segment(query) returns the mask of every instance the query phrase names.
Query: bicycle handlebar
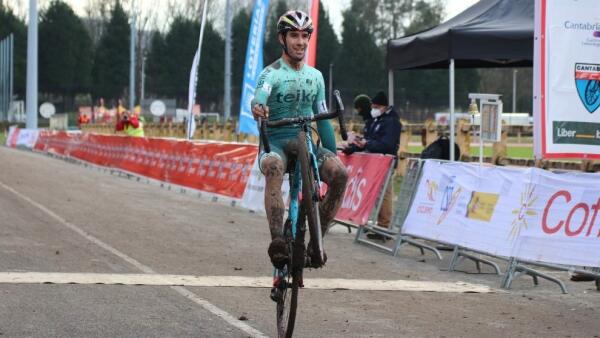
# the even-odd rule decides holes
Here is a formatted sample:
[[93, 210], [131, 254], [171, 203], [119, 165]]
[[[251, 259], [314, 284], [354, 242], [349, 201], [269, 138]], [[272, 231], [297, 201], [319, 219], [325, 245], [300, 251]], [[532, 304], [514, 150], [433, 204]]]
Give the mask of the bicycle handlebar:
[[266, 121], [259, 117], [258, 120], [258, 124], [260, 129], [259, 131], [260, 139], [263, 144], [263, 145], [265, 152], [269, 153], [270, 151], [270, 145], [267, 136], [266, 125]]
[[327, 119], [332, 119], [338, 117], [339, 112], [335, 112], [320, 114], [310, 117], [304, 117], [284, 118], [274, 121], [269, 121], [265, 123], [269, 127], [279, 127], [288, 125], [299, 124]]
[[274, 121], [267, 121], [261, 118], [258, 119], [259, 132], [261, 141], [265, 152], [270, 152], [270, 145], [268, 140], [266, 128], [269, 127], [279, 127], [288, 125], [308, 123], [321, 120], [337, 118], [340, 126], [340, 133], [343, 140], [347, 141], [347, 132], [343, 116], [344, 107], [339, 90], [335, 90], [333, 94], [334, 94], [336, 102], [336, 111], [328, 113], [320, 114], [310, 117], [303, 117], [285, 118]]
[[344, 120], [343, 111], [344, 111], [344, 107], [340, 94], [339, 90], [334, 90], [334, 94], [336, 101], [338, 116], [338, 120], [340, 129], [340, 133], [343, 140], [345, 141], [348, 139], [347, 132]]

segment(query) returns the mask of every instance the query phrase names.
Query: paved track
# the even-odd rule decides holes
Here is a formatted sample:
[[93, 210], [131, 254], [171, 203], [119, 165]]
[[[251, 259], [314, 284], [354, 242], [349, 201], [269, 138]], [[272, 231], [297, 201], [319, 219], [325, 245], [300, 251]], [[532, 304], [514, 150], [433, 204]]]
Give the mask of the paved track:
[[[96, 274], [103, 276], [128, 274], [263, 277], [270, 275], [266, 252], [268, 237], [265, 218], [242, 209], [145, 184], [38, 154], [0, 147], [0, 273], [17, 272]], [[555, 336], [560, 337], [600, 336], [600, 293], [595, 291], [592, 283], [567, 283], [571, 294], [562, 296], [554, 285], [545, 282], [534, 288], [528, 278], [520, 277], [510, 292], [480, 293], [398, 291], [359, 291], [305, 289], [301, 294], [296, 337], [453, 337]], [[228, 337], [275, 336], [274, 307], [265, 288], [146, 285], [43, 284], [3, 281], [0, 285], [0, 334], [5, 336], [134, 337]], [[431, 282], [466, 282], [496, 288], [501, 278], [490, 274], [473, 274], [471, 263], [464, 263], [464, 272], [446, 273], [447, 260], [440, 262], [411, 248], [403, 248], [399, 257], [391, 257], [352, 242], [353, 237], [338, 226], [326, 239], [329, 261], [325, 270], [307, 272], [306, 278], [325, 278], [426, 281]], [[566, 279], [566, 274], [557, 272], [557, 276]]]

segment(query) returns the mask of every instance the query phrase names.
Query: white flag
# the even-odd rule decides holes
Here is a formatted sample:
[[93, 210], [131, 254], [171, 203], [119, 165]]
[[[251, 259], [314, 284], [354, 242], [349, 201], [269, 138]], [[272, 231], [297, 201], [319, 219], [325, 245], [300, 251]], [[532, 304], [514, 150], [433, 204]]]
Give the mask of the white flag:
[[201, 24], [201, 28], [200, 33], [198, 47], [194, 57], [192, 67], [190, 72], [190, 76], [188, 98], [188, 110], [187, 133], [187, 139], [190, 140], [192, 139], [195, 132], [196, 127], [196, 123], [193, 114], [193, 107], [195, 103], [197, 82], [198, 80], [198, 68], [200, 59], [203, 36], [204, 30], [207, 6], [207, 0], [205, 0]]

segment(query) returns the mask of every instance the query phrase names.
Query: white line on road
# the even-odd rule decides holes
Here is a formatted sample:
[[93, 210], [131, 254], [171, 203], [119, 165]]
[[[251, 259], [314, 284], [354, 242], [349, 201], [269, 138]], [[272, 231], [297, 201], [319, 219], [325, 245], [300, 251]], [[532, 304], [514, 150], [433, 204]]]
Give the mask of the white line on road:
[[[128, 274], [88, 273], [58, 273], [36, 272], [0, 272], [0, 283], [17, 284], [40, 284], [44, 283], [61, 284], [91, 284], [124, 285], [169, 286], [208, 287], [235, 287], [258, 288], [272, 288], [272, 277], [217, 276], [168, 275], [164, 274]], [[468, 293], [487, 293], [502, 292], [484, 285], [461, 282], [444, 282], [397, 280], [372, 280], [358, 279], [313, 278], [304, 280], [304, 289], [339, 290], [382, 291], [444, 292]]]
[[[114, 248], [108, 244], [89, 234], [75, 225], [67, 221], [52, 211], [41, 204], [22, 194], [0, 181], [0, 186], [39, 209], [61, 224], [95, 244], [126, 261], [143, 272], [149, 274], [157, 274], [151, 268], [145, 265]], [[254, 337], [267, 337], [266, 335], [245, 323], [239, 320], [230, 314], [182, 287], [178, 286], [171, 286], [171, 288], [181, 295], [191, 300], [213, 314], [221, 318], [229, 324], [241, 330]]]

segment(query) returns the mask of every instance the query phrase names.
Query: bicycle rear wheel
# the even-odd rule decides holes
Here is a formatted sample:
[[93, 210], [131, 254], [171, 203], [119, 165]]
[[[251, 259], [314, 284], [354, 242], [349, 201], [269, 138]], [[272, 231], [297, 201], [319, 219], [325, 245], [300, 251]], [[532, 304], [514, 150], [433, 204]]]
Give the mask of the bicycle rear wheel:
[[[302, 184], [302, 205], [306, 219], [308, 223], [310, 238], [309, 245], [310, 243], [313, 247], [309, 249], [314, 253], [319, 253], [321, 249], [320, 245], [322, 237], [319, 220], [318, 198], [314, 198], [319, 192], [319, 187], [318, 183], [315, 179], [313, 171], [311, 168], [311, 158], [307, 148], [306, 137], [305, 132], [301, 131], [298, 136], [299, 140], [298, 153], [298, 158], [301, 164]], [[315, 263], [320, 266], [324, 264], [321, 255], [318, 256], [319, 262]], [[318, 255], [313, 255], [315, 257], [308, 257], [312, 260]]]

